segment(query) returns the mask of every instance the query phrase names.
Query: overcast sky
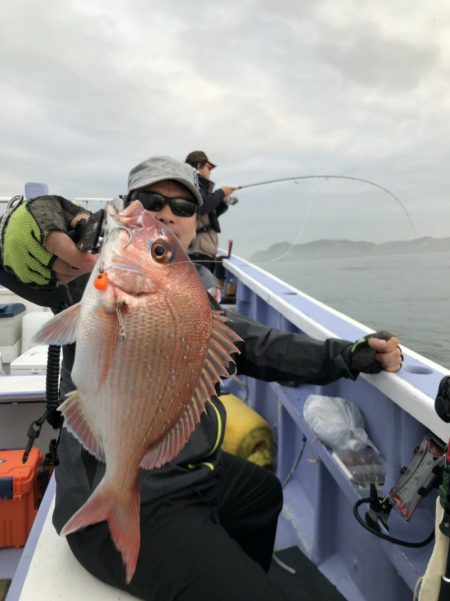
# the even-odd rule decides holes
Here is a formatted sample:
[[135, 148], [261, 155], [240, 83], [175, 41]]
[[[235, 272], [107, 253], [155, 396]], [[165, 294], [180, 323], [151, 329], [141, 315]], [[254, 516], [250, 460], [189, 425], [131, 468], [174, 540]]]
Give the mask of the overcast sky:
[[219, 167], [213, 174], [217, 184], [243, 185], [268, 179], [319, 174], [337, 174], [371, 180], [398, 197], [413, 221], [414, 231], [400, 205], [387, 193], [366, 184], [342, 180], [301, 180], [296, 183], [261, 186], [239, 192], [239, 201], [222, 220], [224, 235], [256, 250], [278, 239], [299, 242], [328, 237], [383, 241], [429, 235], [437, 237], [450, 236], [450, 4], [445, 0], [241, 0], [237, 1], [137, 0], [0, 0], [0, 118], [1, 122], [0, 197], [22, 192], [25, 181], [47, 181], [50, 191], [70, 197], [89, 196], [109, 197], [125, 191], [129, 168], [152, 154], [168, 154], [183, 160], [189, 151], [202, 148]]

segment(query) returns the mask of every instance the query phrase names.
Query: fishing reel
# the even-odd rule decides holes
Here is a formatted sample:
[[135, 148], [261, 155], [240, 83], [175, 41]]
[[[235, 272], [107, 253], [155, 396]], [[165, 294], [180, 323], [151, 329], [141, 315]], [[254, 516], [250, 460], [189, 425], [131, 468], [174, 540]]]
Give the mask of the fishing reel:
[[231, 206], [236, 204], [240, 201], [239, 200], [235, 195], [230, 195], [224, 198], [225, 205]]
[[104, 237], [105, 221], [105, 209], [101, 209], [94, 213], [87, 219], [80, 219], [77, 223], [75, 228], [69, 232], [69, 236], [75, 243], [77, 247], [81, 252], [89, 252], [96, 253], [100, 252]]
[[[440, 487], [441, 498], [444, 494], [447, 499], [447, 512], [450, 517], [450, 493], [449, 446], [430, 433], [414, 451], [413, 457], [409, 465], [401, 469], [401, 476], [385, 498], [379, 497], [375, 483], [370, 485], [370, 496], [358, 500], [354, 506], [354, 514], [357, 521], [374, 535], [399, 545], [410, 547], [419, 547], [427, 545], [434, 538], [434, 530], [424, 541], [416, 542], [404, 541], [393, 537], [389, 534], [388, 519], [391, 511], [394, 507], [405, 520], [409, 521], [421, 499], [426, 496], [433, 490]], [[435, 411], [443, 421], [450, 423], [450, 376], [445, 376], [440, 383], [435, 401]], [[446, 536], [450, 538], [450, 519], [443, 519], [440, 529]], [[365, 504], [370, 504], [364, 520], [358, 512], [359, 507]]]
[[[406, 541], [394, 537], [389, 534], [388, 520], [392, 509], [396, 509], [405, 521], [409, 521], [421, 499], [425, 497], [442, 482], [442, 477], [445, 461], [445, 447], [442, 442], [430, 433], [423, 440], [420, 446], [414, 449], [413, 457], [408, 466], [402, 468], [400, 477], [386, 497], [379, 497], [376, 484], [370, 484], [370, 496], [358, 500], [355, 504], [353, 510], [355, 518], [366, 529], [376, 536], [398, 545], [414, 548], [425, 546], [433, 540], [434, 530], [425, 540], [416, 542]], [[359, 513], [359, 507], [368, 503], [369, 507], [364, 520]]]

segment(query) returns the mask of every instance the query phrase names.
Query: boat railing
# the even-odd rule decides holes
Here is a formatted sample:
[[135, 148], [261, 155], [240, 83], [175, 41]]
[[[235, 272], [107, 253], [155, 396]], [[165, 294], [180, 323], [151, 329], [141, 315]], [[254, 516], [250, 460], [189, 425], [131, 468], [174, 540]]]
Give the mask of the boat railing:
[[[343, 398], [355, 403], [364, 417], [367, 432], [386, 462], [386, 480], [379, 494], [385, 497], [400, 476], [402, 468], [410, 463], [416, 449], [429, 431], [446, 443], [450, 434], [450, 428], [435, 413], [434, 402], [440, 381], [450, 371], [402, 345], [404, 368], [396, 374], [384, 372], [376, 375], [361, 375], [354, 381], [342, 378], [325, 386], [303, 384], [295, 387], [274, 383], [270, 384], [247, 378], [246, 387], [250, 404], [269, 421], [277, 440], [276, 470], [281, 482], [285, 482], [284, 505], [277, 536], [277, 545], [297, 544], [350, 601], [370, 601], [383, 598], [387, 601], [409, 600], [419, 578], [423, 574], [432, 550], [432, 543], [420, 548], [402, 547], [382, 540], [367, 531], [356, 521], [353, 512], [356, 502], [369, 493], [357, 488], [335, 459], [334, 455], [313, 433], [303, 416], [303, 407], [309, 395], [316, 394]], [[238, 311], [269, 326], [288, 331], [304, 333], [322, 340], [333, 337], [355, 341], [370, 331], [367, 327], [303, 293], [249, 262], [234, 256], [223, 261], [229, 278], [234, 278], [237, 283], [236, 307]], [[406, 522], [394, 509], [391, 513], [389, 526], [393, 535], [406, 541], [423, 541], [433, 530], [435, 493], [423, 498], [410, 521]]]

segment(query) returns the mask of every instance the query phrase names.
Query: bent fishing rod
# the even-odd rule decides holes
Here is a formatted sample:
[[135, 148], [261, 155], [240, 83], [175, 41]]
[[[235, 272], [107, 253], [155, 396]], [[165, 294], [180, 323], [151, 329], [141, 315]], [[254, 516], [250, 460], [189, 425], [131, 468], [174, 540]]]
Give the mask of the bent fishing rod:
[[360, 182], [368, 184], [381, 190], [395, 200], [405, 214], [409, 222], [415, 237], [417, 236], [414, 224], [406, 208], [397, 196], [392, 193], [391, 191], [377, 183], [370, 180], [352, 176], [336, 175], [305, 175], [301, 176], [296, 176], [262, 181], [244, 185], [237, 187], [241, 190], [247, 188], [282, 182], [303, 180], [308, 179], [340, 179]]

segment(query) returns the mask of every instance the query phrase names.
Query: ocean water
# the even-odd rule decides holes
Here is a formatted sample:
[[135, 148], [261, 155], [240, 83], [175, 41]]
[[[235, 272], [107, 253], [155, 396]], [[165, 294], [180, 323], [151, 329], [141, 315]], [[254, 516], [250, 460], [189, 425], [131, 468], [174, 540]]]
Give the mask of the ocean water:
[[278, 261], [265, 263], [260, 266], [302, 291], [374, 329], [387, 329], [399, 336], [402, 343], [413, 350], [450, 369], [450, 252], [437, 253], [339, 258], [296, 261]]

